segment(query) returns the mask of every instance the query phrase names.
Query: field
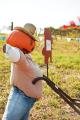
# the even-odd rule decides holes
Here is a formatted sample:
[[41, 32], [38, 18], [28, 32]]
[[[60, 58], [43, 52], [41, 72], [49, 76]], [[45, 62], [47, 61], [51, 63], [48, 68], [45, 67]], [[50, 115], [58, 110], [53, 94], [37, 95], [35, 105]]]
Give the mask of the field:
[[[49, 63], [49, 78], [53, 81], [68, 94], [71, 96], [71, 97], [80, 99], [80, 43], [74, 40], [75, 41], [68, 42], [64, 39], [56, 39], [58, 40], [53, 40], [52, 51], [52, 63]], [[80, 116], [66, 103], [53, 91], [50, 89], [48, 85], [44, 82], [43, 83], [43, 95], [41, 100], [37, 102], [33, 108], [32, 109], [30, 115], [30, 120], [80, 120]], [[7, 100], [10, 88], [9, 82], [10, 68], [10, 61], [6, 59], [3, 53], [2, 52], [2, 46], [4, 42], [0, 41], [0, 120], [1, 120], [2, 116]], [[44, 63], [44, 59], [41, 52], [42, 52], [43, 44], [44, 43], [41, 42], [37, 43], [37, 46], [32, 54], [34, 61], [39, 64], [42, 71], [46, 76], [46, 66]]]

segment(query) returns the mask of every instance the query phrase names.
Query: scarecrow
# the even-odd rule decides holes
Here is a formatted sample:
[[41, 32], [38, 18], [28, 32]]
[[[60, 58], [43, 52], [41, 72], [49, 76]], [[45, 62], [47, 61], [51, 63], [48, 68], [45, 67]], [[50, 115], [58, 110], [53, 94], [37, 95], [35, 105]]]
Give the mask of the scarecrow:
[[3, 51], [6, 55], [9, 60], [10, 58], [11, 64], [11, 71], [10, 80], [11, 88], [10, 93], [8, 99], [8, 100], [2, 120], [28, 120], [29, 113], [31, 109], [35, 102], [41, 98], [42, 94], [42, 83], [43, 82], [39, 81], [35, 84], [32, 83], [33, 80], [38, 77], [42, 77], [42, 75], [41, 71], [39, 67], [36, 63], [34, 63], [30, 54], [34, 49], [37, 41], [34, 36], [34, 35], [36, 28], [33, 24], [29, 23], [28, 23], [23, 26], [25, 27], [15, 27], [12, 32], [9, 36], [6, 41], [6, 44], [3, 45]]

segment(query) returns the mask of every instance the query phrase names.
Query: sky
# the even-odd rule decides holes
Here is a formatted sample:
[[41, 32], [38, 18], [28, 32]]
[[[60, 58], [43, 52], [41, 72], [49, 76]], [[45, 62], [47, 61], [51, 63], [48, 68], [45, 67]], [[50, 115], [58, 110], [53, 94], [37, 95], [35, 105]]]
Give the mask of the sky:
[[0, 0], [0, 28], [4, 28], [4, 26], [9, 25], [10, 25], [11, 22], [15, 23], [14, 24], [14, 26], [22, 26], [26, 23], [31, 23], [35, 24], [37, 28], [41, 28], [48, 27], [53, 26], [51, 27], [57, 28], [63, 25], [64, 24], [68, 24], [69, 22], [69, 21], [73, 20], [77, 22], [78, 22], [78, 21], [77, 17], [80, 16], [80, 0]]

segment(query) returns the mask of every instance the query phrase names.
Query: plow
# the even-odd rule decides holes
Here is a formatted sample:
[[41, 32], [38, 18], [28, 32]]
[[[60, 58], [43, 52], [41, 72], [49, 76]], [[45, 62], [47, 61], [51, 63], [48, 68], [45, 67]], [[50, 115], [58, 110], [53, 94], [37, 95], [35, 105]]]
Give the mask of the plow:
[[67, 104], [71, 107], [80, 115], [80, 99], [74, 99], [72, 98], [67, 94], [59, 87], [51, 80], [46, 76], [44, 74], [43, 77], [39, 77], [34, 79], [33, 82], [33, 84], [37, 84], [35, 83], [38, 82], [40, 80], [42, 80], [46, 82], [48, 86], [62, 98]]

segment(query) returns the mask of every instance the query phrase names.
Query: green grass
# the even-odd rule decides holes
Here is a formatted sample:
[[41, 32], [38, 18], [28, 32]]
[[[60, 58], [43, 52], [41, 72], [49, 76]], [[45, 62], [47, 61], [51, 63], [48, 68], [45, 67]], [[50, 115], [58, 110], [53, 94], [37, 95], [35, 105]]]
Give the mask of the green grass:
[[[69, 43], [63, 39], [64, 40], [58, 39], [60, 40], [55, 40], [53, 41], [52, 50], [53, 51], [52, 58], [52, 63], [49, 63], [49, 78], [53, 81], [61, 88], [72, 97], [80, 99], [80, 43], [76, 42], [77, 41], [72, 41]], [[31, 112], [30, 116], [30, 120], [80, 120], [80, 116], [78, 116], [76, 112], [74, 112], [72, 108], [67, 105], [55, 92], [50, 89], [48, 85], [43, 82], [43, 95], [41, 100], [36, 103]], [[5, 106], [9, 92], [10, 88], [9, 82], [10, 68], [10, 61], [6, 59], [5, 58], [3, 53], [2, 52], [2, 45], [5, 43], [1, 41], [0, 42], [0, 119], [1, 119]], [[44, 74], [46, 74], [46, 68], [44, 62], [44, 58], [41, 52], [42, 52], [43, 44], [42, 42], [40, 43], [41, 42], [37, 43], [37, 46], [32, 55], [34, 61], [39, 64]]]

